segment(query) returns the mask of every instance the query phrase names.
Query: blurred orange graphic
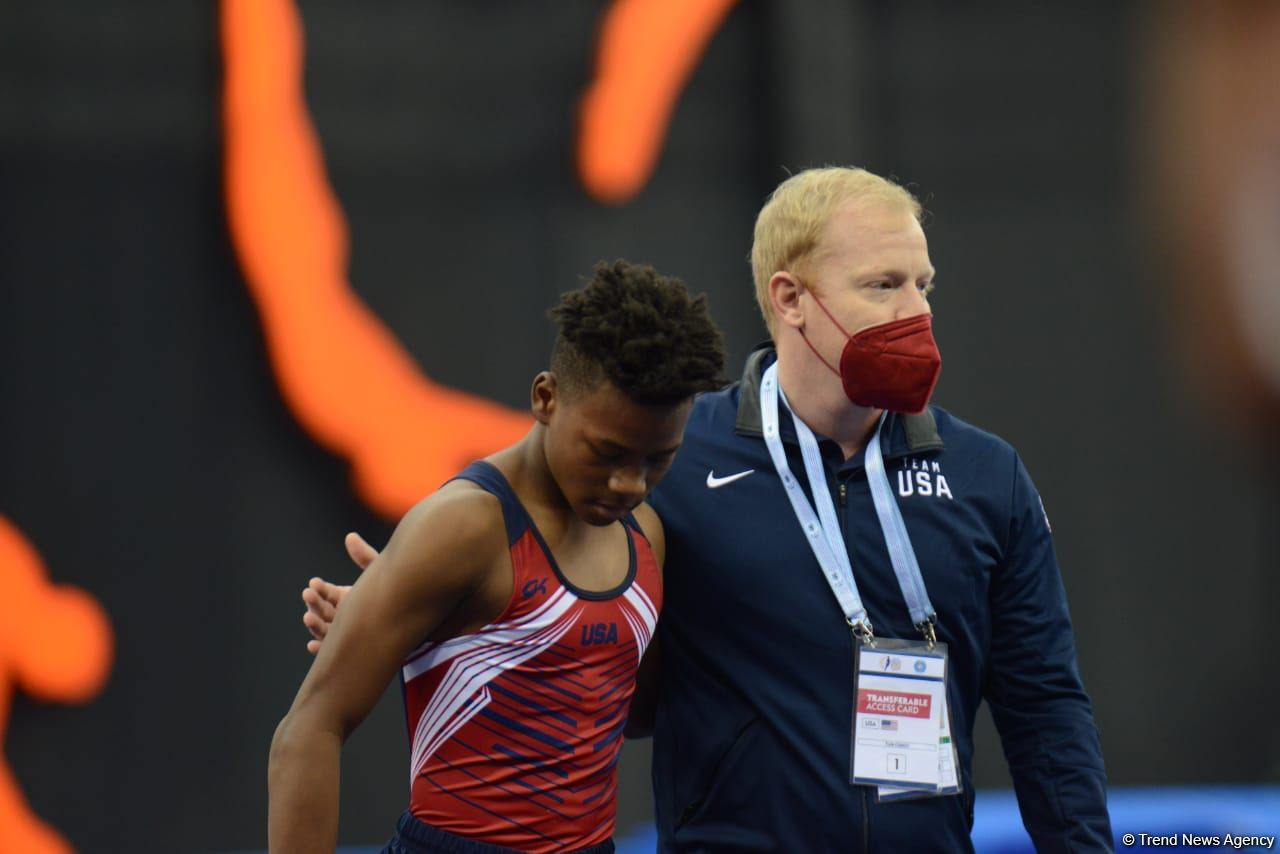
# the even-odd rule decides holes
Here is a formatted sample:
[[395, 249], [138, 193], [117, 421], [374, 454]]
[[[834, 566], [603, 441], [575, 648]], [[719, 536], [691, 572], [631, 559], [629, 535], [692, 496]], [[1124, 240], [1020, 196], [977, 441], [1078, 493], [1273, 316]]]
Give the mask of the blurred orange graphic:
[[[109, 620], [100, 605], [84, 591], [68, 586], [51, 584], [37, 552], [12, 523], [0, 515], [0, 589], [4, 590], [4, 610], [0, 622], [0, 736], [6, 730], [14, 687], [39, 700], [66, 703], [83, 703], [99, 693], [110, 673], [114, 646]], [[0, 851], [45, 854], [72, 851], [70, 844], [52, 828], [40, 821], [31, 811], [7, 762], [0, 761]]]
[[356, 493], [374, 509], [394, 519], [468, 463], [518, 440], [532, 424], [530, 416], [468, 393], [450, 389], [429, 379], [382, 321], [356, 296], [347, 280], [348, 235], [343, 213], [329, 182], [318, 136], [309, 116], [303, 89], [303, 30], [293, 0], [226, 0], [221, 8], [224, 79], [223, 107], [227, 209], [234, 246], [263, 324], [271, 362], [283, 396], [299, 421], [321, 444], [351, 461]]
[[[318, 136], [308, 112], [303, 89], [304, 41], [301, 18], [292, 0], [225, 0], [220, 8], [224, 62], [223, 108], [227, 210], [234, 247], [263, 324], [269, 355], [283, 396], [301, 424], [323, 445], [351, 461], [356, 492], [375, 510], [394, 518], [472, 460], [518, 440], [529, 427], [529, 415], [431, 381], [386, 326], [353, 291], [347, 279], [348, 233], [343, 213], [329, 181]], [[581, 175], [590, 192], [601, 201], [622, 202], [636, 193], [651, 175], [677, 96], [734, 0], [617, 0], [602, 20], [597, 77], [583, 98], [579, 158]]]
[[[356, 492], [377, 511], [394, 518], [468, 462], [517, 440], [529, 427], [529, 416], [468, 393], [448, 388], [426, 377], [391, 331], [355, 294], [347, 281], [348, 233], [341, 208], [328, 180], [319, 139], [308, 113], [303, 90], [303, 28], [293, 0], [225, 0], [220, 10], [225, 77], [223, 103], [227, 205], [233, 243], [264, 326], [269, 354], [282, 393], [298, 420], [321, 444], [351, 460]], [[618, 203], [636, 194], [652, 173], [678, 94], [735, 0], [619, 0], [609, 8], [601, 25], [597, 76], [582, 101], [579, 164], [583, 182], [596, 199]]]
[[606, 12], [600, 28], [596, 74], [581, 103], [578, 155], [579, 174], [587, 190], [599, 201], [616, 204], [628, 201], [646, 185], [655, 167], [677, 99], [714, 35], [737, 0], [616, 0]]

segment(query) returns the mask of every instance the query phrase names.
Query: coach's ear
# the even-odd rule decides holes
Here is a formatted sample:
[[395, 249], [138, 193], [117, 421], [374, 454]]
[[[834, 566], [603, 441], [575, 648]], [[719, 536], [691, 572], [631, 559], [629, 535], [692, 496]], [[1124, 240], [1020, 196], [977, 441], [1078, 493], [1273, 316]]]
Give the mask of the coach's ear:
[[543, 424], [548, 424], [557, 405], [558, 390], [555, 375], [549, 371], [542, 371], [534, 379], [531, 389], [531, 411], [536, 421]]
[[804, 287], [795, 275], [787, 271], [779, 271], [772, 276], [768, 284], [769, 302], [776, 320], [794, 328], [801, 328], [804, 324], [804, 316], [799, 306], [799, 300]]

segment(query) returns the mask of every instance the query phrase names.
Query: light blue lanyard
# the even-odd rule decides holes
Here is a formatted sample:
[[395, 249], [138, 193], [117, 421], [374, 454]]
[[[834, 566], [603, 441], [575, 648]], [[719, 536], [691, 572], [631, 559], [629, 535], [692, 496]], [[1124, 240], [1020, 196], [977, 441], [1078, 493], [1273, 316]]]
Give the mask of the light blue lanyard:
[[[809, 467], [810, 455], [802, 440], [801, 445], [815, 498], [832, 522], [830, 527], [820, 520], [790, 470], [779, 433], [778, 402], [779, 390], [776, 363], [766, 370], [761, 384], [761, 411], [765, 442], [797, 518], [805, 532], [810, 546], [849, 624], [864, 640], [872, 637], [872, 629], [858, 592], [845, 546], [835, 519], [835, 513], [828, 489], [816, 487], [827, 483], [818, 459], [819, 481], [814, 481]], [[816, 453], [816, 443], [810, 431], [809, 435]], [[794, 418], [798, 430], [803, 422]]]
[[[761, 412], [766, 446], [817, 561], [850, 626], [867, 642], [873, 642], [873, 630], [857, 589], [842, 532], [827, 484], [825, 471], [816, 439], [811, 429], [791, 411], [778, 383], [776, 362], [764, 372], [761, 388]], [[903, 519], [887, 477], [881, 452], [880, 433], [886, 418], [882, 416], [866, 448], [865, 464], [877, 517], [888, 548], [889, 556], [913, 622], [931, 645], [935, 642], [934, 624], [936, 620]], [[779, 398], [792, 417], [816, 508], [816, 512], [789, 468], [779, 430]]]

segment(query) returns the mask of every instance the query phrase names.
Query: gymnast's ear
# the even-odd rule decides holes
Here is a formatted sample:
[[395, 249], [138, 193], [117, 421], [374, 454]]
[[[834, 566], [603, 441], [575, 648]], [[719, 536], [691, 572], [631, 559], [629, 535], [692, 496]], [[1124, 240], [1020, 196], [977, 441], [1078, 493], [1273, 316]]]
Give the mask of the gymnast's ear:
[[549, 423], [551, 418], [554, 413], [561, 393], [556, 380], [555, 374], [550, 371], [542, 371], [534, 378], [531, 388], [531, 411], [536, 421], [545, 425]]

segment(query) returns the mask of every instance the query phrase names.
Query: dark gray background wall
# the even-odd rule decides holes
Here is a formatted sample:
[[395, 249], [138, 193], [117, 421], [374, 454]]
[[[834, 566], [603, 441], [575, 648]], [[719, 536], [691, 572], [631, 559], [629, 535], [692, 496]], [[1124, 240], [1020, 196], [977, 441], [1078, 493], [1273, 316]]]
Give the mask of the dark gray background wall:
[[[1129, 3], [741, 2], [718, 33], [681, 99], [656, 174], [636, 200], [615, 209], [590, 201], [571, 171], [576, 100], [589, 77], [600, 0], [460, 2], [301, 0], [308, 40], [307, 93], [352, 234], [351, 282], [434, 378], [520, 407], [551, 338], [542, 310], [601, 258], [643, 259], [707, 292], [737, 364], [761, 336], [746, 260], [755, 210], [788, 169], [847, 162], [899, 177], [924, 197], [940, 286], [933, 304], [946, 365], [937, 402], [1016, 444], [1046, 497], [1114, 784], [1280, 780], [1280, 747], [1272, 725], [1278, 672], [1261, 654], [1276, 598], [1277, 456], [1233, 441], [1185, 390], [1166, 323], [1169, 302], [1143, 244], [1134, 125], [1142, 10]], [[87, 707], [46, 706], [16, 695], [4, 751], [33, 808], [84, 850], [175, 851], [264, 846], [266, 746], [307, 667], [297, 591], [311, 573], [350, 579], [340, 536], [354, 528], [381, 542], [390, 528], [353, 497], [342, 461], [319, 449], [282, 404], [268, 369], [258, 321], [230, 249], [221, 196], [216, 8], [211, 4], [8, 0], [0, 29], [0, 508], [39, 548], [55, 581], [83, 586], [105, 605], [117, 635], [117, 661], [107, 689]], [[403, 721], [393, 690], [344, 753], [343, 841], [384, 839], [403, 804]], [[623, 766], [622, 823], [644, 819], [647, 810], [646, 747], [630, 745]], [[1006, 784], [997, 738], [984, 721], [977, 760], [980, 785]], [[1223, 699], [1244, 691], [1231, 727], [1218, 724]], [[1241, 726], [1267, 739], [1239, 749]]]

